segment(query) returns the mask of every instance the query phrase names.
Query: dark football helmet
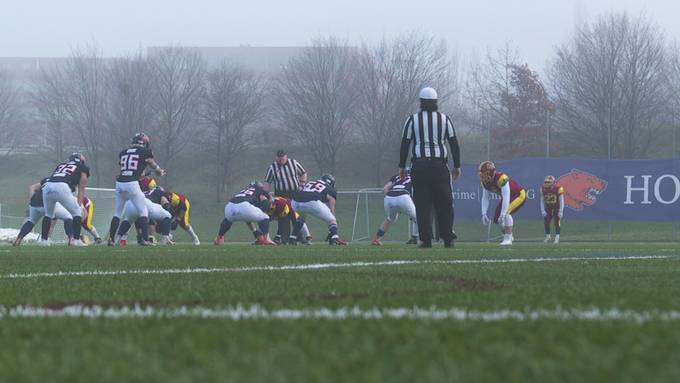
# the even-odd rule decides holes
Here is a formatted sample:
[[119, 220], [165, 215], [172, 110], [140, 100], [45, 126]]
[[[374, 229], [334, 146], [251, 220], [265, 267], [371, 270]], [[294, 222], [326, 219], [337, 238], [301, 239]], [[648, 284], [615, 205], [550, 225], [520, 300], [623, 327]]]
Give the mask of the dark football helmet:
[[333, 175], [329, 174], [325, 174], [321, 176], [320, 181], [330, 187], [334, 188], [335, 186], [336, 181]]
[[150, 146], [150, 140], [148, 136], [144, 133], [137, 133], [132, 139], [132, 144], [135, 145], [143, 146], [147, 148]]

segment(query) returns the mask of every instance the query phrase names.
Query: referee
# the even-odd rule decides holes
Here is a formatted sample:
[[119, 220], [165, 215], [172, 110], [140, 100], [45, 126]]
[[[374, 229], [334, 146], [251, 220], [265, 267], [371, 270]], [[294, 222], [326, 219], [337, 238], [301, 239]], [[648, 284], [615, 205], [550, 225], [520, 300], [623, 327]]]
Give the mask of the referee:
[[[297, 191], [300, 186], [307, 182], [307, 173], [303, 166], [296, 160], [288, 157], [287, 153], [283, 150], [278, 150], [276, 154], [277, 158], [269, 167], [265, 177], [265, 181], [269, 186], [271, 191], [271, 186], [274, 185], [274, 192], [275, 196], [285, 197], [290, 200], [294, 191]], [[286, 243], [290, 236], [291, 227], [290, 223], [293, 216], [279, 219], [277, 233], [274, 242], [279, 243]]]
[[438, 224], [440, 237], [444, 242], [444, 247], [453, 247], [454, 242], [453, 225], [454, 216], [451, 183], [447, 162], [448, 160], [447, 141], [450, 148], [455, 168], [450, 172], [454, 180], [460, 176], [460, 151], [453, 124], [447, 115], [438, 111], [436, 91], [430, 87], [425, 87], [420, 92], [420, 110], [409, 117], [404, 125], [400, 152], [399, 173], [403, 179], [406, 175], [405, 164], [411, 147], [412, 158], [411, 175], [413, 184], [413, 196], [415, 205], [420, 241], [420, 248], [432, 248], [432, 208], [434, 207]]

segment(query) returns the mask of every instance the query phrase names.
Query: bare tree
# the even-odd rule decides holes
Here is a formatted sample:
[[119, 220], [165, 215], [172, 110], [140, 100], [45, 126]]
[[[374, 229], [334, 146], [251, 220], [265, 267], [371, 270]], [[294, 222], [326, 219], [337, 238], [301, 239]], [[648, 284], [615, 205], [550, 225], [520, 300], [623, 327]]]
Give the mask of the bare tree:
[[43, 145], [48, 151], [50, 159], [54, 161], [60, 161], [64, 159], [69, 146], [74, 144], [73, 140], [68, 139], [76, 135], [70, 127], [68, 112], [67, 88], [62, 71], [57, 68], [43, 68], [38, 78], [33, 87], [30, 97], [36, 112], [36, 120], [44, 127]]
[[339, 42], [336, 38], [317, 39], [297, 57], [291, 60], [276, 83], [275, 104], [283, 123], [293, 134], [296, 139], [310, 150], [318, 166], [321, 171], [336, 171], [338, 154], [346, 143], [352, 127], [354, 108], [356, 104], [357, 76], [353, 74], [356, 67], [358, 53], [356, 48], [349, 47]]
[[154, 136], [158, 143], [157, 148], [164, 165], [169, 171], [167, 176], [172, 177], [177, 157], [187, 146], [192, 140], [192, 135], [196, 130], [200, 100], [203, 87], [205, 64], [199, 53], [190, 49], [178, 47], [168, 47], [157, 51], [149, 60], [153, 75], [153, 105], [156, 118]]
[[3, 148], [8, 149], [12, 149], [16, 136], [16, 131], [13, 125], [17, 118], [18, 112], [18, 90], [7, 73], [0, 71], [0, 142]]
[[440, 95], [440, 103], [444, 103], [456, 89], [454, 72], [456, 68], [449, 56], [445, 42], [436, 40], [434, 37], [411, 33], [390, 40], [384, 39], [375, 45], [364, 45], [359, 56], [358, 70], [360, 85], [356, 91], [358, 101], [355, 110], [356, 123], [363, 138], [371, 145], [372, 161], [375, 171], [375, 182], [380, 182], [384, 179], [383, 166], [385, 160], [393, 160], [398, 152], [393, 149], [397, 147], [402, 132], [401, 127], [407, 115], [412, 112], [416, 106], [418, 90], [425, 86], [435, 87]]
[[102, 179], [100, 171], [101, 167], [101, 152], [106, 137], [103, 123], [105, 94], [104, 79], [106, 69], [101, 50], [96, 46], [91, 46], [81, 50], [74, 50], [64, 66], [63, 71], [59, 76], [63, 78], [62, 84], [65, 88], [65, 105], [69, 124], [73, 127], [90, 157], [90, 166], [95, 176], [96, 184], [100, 186]]
[[154, 119], [153, 79], [151, 75], [151, 69], [147, 61], [143, 58], [142, 53], [140, 52], [130, 56], [112, 59], [106, 77], [106, 107], [105, 122], [110, 139], [109, 146], [114, 149], [119, 149], [130, 143], [130, 138], [138, 132], [144, 132], [150, 129]]
[[571, 145], [583, 153], [612, 158], [633, 158], [643, 156], [649, 153], [651, 143], [656, 133], [665, 122], [664, 116], [669, 97], [664, 74], [666, 58], [664, 36], [659, 29], [644, 18], [632, 18], [626, 13], [611, 13], [600, 18], [594, 24], [582, 26], [571, 40], [557, 49], [557, 55], [548, 71], [558, 110], [556, 123], [566, 134]]
[[240, 156], [250, 143], [251, 136], [248, 132], [252, 126], [262, 119], [264, 89], [262, 80], [241, 66], [223, 62], [220, 66], [210, 71], [207, 76], [206, 91], [202, 97], [201, 118], [208, 127], [210, 141], [209, 145], [213, 146], [214, 150], [216, 172], [215, 183], [215, 195], [216, 201], [221, 201], [221, 194], [225, 191], [227, 178], [234, 167], [234, 161]]

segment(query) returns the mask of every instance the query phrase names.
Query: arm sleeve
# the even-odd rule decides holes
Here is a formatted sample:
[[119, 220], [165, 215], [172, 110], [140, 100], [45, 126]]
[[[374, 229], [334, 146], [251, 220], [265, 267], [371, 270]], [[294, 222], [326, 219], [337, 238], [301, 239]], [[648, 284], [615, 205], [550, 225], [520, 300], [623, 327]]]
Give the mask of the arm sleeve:
[[299, 176], [306, 174], [306, 171], [304, 167], [297, 161], [294, 162], [297, 174]]
[[509, 207], [511, 191], [510, 188], [510, 182], [506, 182], [501, 188], [502, 200], [501, 215], [506, 215]]
[[544, 215], [546, 214], [545, 207], [545, 201], [543, 193], [541, 188], [540, 197], [540, 210], [542, 215]]
[[399, 168], [405, 168], [406, 161], [408, 157], [409, 148], [411, 143], [409, 139], [405, 138], [402, 138], [402, 140], [400, 150], [400, 155]]
[[273, 166], [270, 165], [265, 176], [265, 182], [272, 184], [274, 180], [273, 179]]
[[562, 215], [563, 215], [564, 205], [564, 195], [562, 194], [560, 194], [559, 199], [559, 214]]
[[460, 168], [460, 150], [459, 145], [453, 124], [448, 116], [446, 118], [446, 130], [445, 135], [448, 139], [451, 151], [451, 155], [454, 163], [454, 168]]
[[488, 211], [489, 203], [489, 192], [485, 189], [483, 189], [482, 192], [481, 206], [481, 210], [482, 216], [486, 216]]

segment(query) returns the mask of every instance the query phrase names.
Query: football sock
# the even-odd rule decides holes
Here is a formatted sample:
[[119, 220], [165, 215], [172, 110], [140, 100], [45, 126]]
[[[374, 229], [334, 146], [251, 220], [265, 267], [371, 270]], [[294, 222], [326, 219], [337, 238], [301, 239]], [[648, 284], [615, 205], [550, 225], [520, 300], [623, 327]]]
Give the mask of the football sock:
[[49, 231], [51, 224], [51, 218], [45, 216], [42, 221], [41, 236], [42, 240], [47, 240], [49, 235]]
[[378, 229], [377, 233], [376, 234], [378, 238], [382, 238], [385, 234], [385, 231], [381, 229]]
[[160, 224], [160, 230], [161, 234], [165, 236], [170, 234], [171, 224], [171, 220], [170, 218], [166, 218], [162, 220]]
[[33, 229], [34, 225], [31, 221], [26, 221], [21, 228], [19, 233], [18, 238], [23, 238]]
[[73, 217], [73, 238], [76, 239], [80, 239], [82, 224], [82, 217], [78, 216], [74, 216], [76, 217]]
[[329, 232], [331, 236], [332, 237], [337, 236], [338, 234], [338, 228], [337, 224], [332, 224], [330, 225], [329, 226]]
[[66, 234], [67, 237], [70, 238], [79, 239], [72, 236], [74, 235], [73, 226], [73, 220], [71, 219], [66, 219], [68, 220], [64, 220], [64, 230]]
[[231, 228], [232, 224], [228, 219], [224, 218], [220, 226], [219, 233], [218, 235], [221, 237], [225, 235], [227, 231]]
[[259, 231], [259, 228], [254, 230], [253, 229], [252, 233], [255, 239], [258, 239], [259, 236], [263, 234]]
[[118, 231], [118, 235], [123, 236], [127, 234], [131, 226], [130, 222], [126, 220], [124, 220], [119, 226]]
[[556, 235], [560, 235], [561, 227], [560, 225], [557, 225], [555, 230], [556, 234]]
[[109, 237], [110, 241], [114, 241], [115, 240], [115, 236], [120, 222], [120, 218], [114, 216], [111, 221], [109, 232]]
[[267, 235], [269, 232], [269, 218], [263, 220], [258, 223], [258, 226], [263, 235]]
[[140, 217], [139, 220], [140, 220], [141, 232], [142, 237], [143, 241], [149, 241], [149, 222], [148, 217]]

